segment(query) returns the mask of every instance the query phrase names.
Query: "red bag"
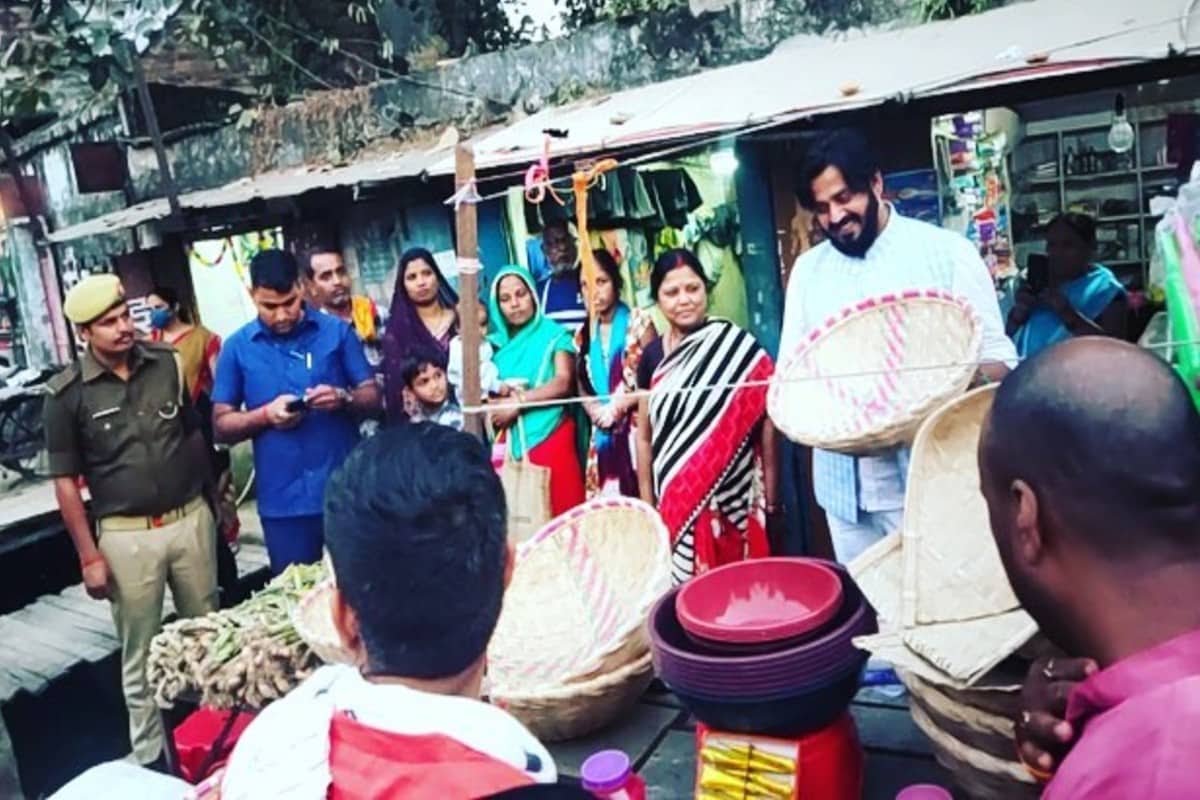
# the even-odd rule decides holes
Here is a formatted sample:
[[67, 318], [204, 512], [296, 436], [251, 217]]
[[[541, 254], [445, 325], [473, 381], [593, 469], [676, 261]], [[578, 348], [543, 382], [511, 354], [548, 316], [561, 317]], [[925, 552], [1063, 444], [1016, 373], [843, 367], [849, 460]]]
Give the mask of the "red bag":
[[[179, 761], [179, 770], [182, 778], [191, 783], [197, 783], [211, 775], [227, 761], [236, 743], [253, 718], [251, 712], [221, 711], [209, 708], [201, 708], [187, 717], [182, 724], [175, 728], [173, 737]], [[223, 741], [216, 741], [229, 726]], [[219, 744], [216, 754], [210, 761], [210, 755]], [[237, 719], [229, 719], [235, 714]], [[206, 761], [210, 765], [205, 769]]]

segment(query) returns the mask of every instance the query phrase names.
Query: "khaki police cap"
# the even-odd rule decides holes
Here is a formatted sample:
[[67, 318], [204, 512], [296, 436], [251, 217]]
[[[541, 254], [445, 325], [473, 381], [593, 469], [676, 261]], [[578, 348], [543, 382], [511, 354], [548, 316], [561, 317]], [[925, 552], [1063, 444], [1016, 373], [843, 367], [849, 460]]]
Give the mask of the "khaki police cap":
[[86, 277], [68, 291], [64, 305], [64, 313], [71, 322], [78, 325], [85, 325], [95, 320], [124, 300], [124, 292], [120, 279], [114, 274], [99, 274]]

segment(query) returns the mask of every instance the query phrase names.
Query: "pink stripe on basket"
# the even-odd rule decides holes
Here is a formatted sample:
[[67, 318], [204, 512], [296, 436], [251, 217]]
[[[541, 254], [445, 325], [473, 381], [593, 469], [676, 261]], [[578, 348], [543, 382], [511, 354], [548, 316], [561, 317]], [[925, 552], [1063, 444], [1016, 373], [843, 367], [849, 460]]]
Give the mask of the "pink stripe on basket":
[[586, 576], [585, 585], [585, 594], [591, 607], [595, 612], [592, 617], [593, 627], [593, 634], [598, 642], [605, 643], [615, 634], [619, 621], [619, 606], [615, 592], [599, 566], [598, 560], [591, 555], [590, 550], [580, 536], [580, 559], [578, 566], [580, 572]]
[[[593, 612], [590, 617], [593, 638], [597, 643], [606, 644], [615, 636], [620, 624], [620, 611], [615, 592], [599, 568], [598, 561], [592, 554], [580, 529], [572, 524], [562, 535], [565, 539], [566, 560], [572, 572], [579, 576], [587, 607]], [[556, 659], [527, 664], [522, 673], [527, 676], [534, 676], [547, 680], [555, 680], [575, 671], [594, 655], [594, 651], [575, 651]], [[569, 517], [575, 522], [580, 515], [569, 513]]]
[[[570, 570], [579, 576], [586, 595], [588, 607], [594, 612], [590, 618], [596, 645], [582, 652], [573, 652], [549, 661], [542, 659], [532, 663], [525, 662], [519, 656], [515, 659], [489, 656], [489, 663], [495, 671], [515, 672], [524, 678], [535, 678], [542, 681], [556, 681], [576, 672], [600, 654], [599, 647], [610, 648], [622, 628], [623, 620], [621, 607], [610, 583], [599, 568], [599, 560], [594, 557], [577, 522], [598, 509], [634, 509], [643, 514], [648, 509], [641, 501], [618, 497], [595, 499], [551, 521], [518, 548], [518, 561], [534, 548], [545, 545], [552, 537], [567, 537], [561, 544]], [[655, 526], [666, 542], [666, 533], [658, 519]]]
[[[923, 298], [950, 304], [965, 312], [973, 322], [975, 339], [980, 336], [981, 320], [968, 302], [948, 291], [940, 289], [909, 289], [861, 300], [836, 312], [808, 333], [791, 353], [780, 354], [780, 368], [775, 375], [787, 377], [801, 373], [819, 380], [826, 391], [839, 402], [845, 404], [849, 413], [847, 423], [860, 428], [872, 426], [875, 418], [880, 414], [901, 412], [899, 389], [901, 382], [898, 372], [903, 363], [907, 345], [904, 321], [905, 301]], [[851, 398], [841, 387], [841, 381], [835, 382], [832, 376], [822, 375], [813, 358], [827, 334], [850, 317], [880, 308], [887, 305], [886, 313], [889, 329], [885, 373], [880, 376], [869, 401], [857, 396]], [[782, 383], [773, 382], [770, 389], [772, 401], [779, 403]]]
[[898, 399], [896, 390], [897, 372], [903, 362], [903, 355], [907, 347], [907, 329], [904, 324], [906, 313], [903, 305], [894, 304], [885, 312], [888, 323], [887, 336], [889, 356], [886, 360], [887, 370], [881, 391], [881, 400], [890, 413], [898, 409]]

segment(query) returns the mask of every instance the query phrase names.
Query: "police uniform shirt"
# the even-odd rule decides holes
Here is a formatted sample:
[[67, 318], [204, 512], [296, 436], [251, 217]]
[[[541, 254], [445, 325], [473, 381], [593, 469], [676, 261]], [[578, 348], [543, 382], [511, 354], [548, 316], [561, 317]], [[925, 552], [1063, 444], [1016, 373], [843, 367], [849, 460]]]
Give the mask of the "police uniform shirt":
[[130, 376], [126, 382], [97, 361], [90, 351], [49, 381], [44, 411], [50, 474], [56, 477], [84, 476], [91, 494], [93, 514], [100, 518], [113, 515], [155, 516], [183, 506], [202, 492], [205, 466], [188, 443], [190, 432], [184, 421], [191, 412], [185, 392], [180, 392], [178, 368], [172, 346], [138, 341], [130, 353]]

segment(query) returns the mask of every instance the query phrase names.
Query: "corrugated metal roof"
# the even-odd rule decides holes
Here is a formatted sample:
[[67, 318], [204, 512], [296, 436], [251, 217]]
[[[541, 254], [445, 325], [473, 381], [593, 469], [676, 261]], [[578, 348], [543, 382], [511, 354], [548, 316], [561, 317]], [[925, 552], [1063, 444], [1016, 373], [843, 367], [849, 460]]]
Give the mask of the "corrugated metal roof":
[[[1192, 16], [1190, 44], [1181, 25], [1181, 0], [1107, 0], [1083, 3], [1078, 0], [1036, 0], [953, 20], [836, 40], [805, 36], [784, 42], [765, 58], [543, 111], [474, 143], [478, 167], [530, 162], [542, 154], [544, 129], [567, 130], [568, 136], [552, 143], [555, 155], [583, 154], [681, 137], [726, 131], [816, 114], [869, 106], [897, 97], [919, 97], [978, 87], [1089, 71], [1196, 51], [1200, 40], [1200, 11]], [[453, 172], [453, 161], [445, 160], [430, 169], [437, 174]], [[852, 95], [843, 92], [849, 85], [858, 88]]]
[[[196, 191], [180, 195], [180, 206], [185, 209], [206, 209], [237, 205], [252, 201], [298, 196], [313, 190], [382, 182], [419, 175], [443, 155], [443, 150], [413, 150], [358, 161], [344, 166], [321, 166], [275, 171], [241, 179], [218, 188]], [[168, 217], [170, 210], [166, 199], [155, 199], [107, 214], [51, 233], [47, 238], [50, 242], [60, 243], [92, 235], [108, 233]]]
[[[1076, 0], [1035, 0], [953, 20], [839, 39], [806, 36], [786, 41], [765, 58], [546, 110], [473, 141], [478, 168], [533, 162], [541, 155], [545, 128], [567, 130], [567, 138], [554, 140], [553, 155], [579, 155], [647, 143], [787, 122], [795, 118], [876, 105], [892, 98], [929, 96], [967, 89], [1090, 71], [1196, 52], [1200, 47], [1200, 13], [1183, 18], [1180, 0], [1107, 0], [1083, 4]], [[215, 189], [181, 195], [184, 208], [210, 208], [300, 194], [315, 189], [397, 179], [424, 173], [453, 174], [453, 153], [423, 151], [358, 162], [344, 167], [321, 167], [262, 174]], [[54, 233], [49, 240], [58, 242], [132, 226], [169, 215], [165, 199], [137, 205]]]

